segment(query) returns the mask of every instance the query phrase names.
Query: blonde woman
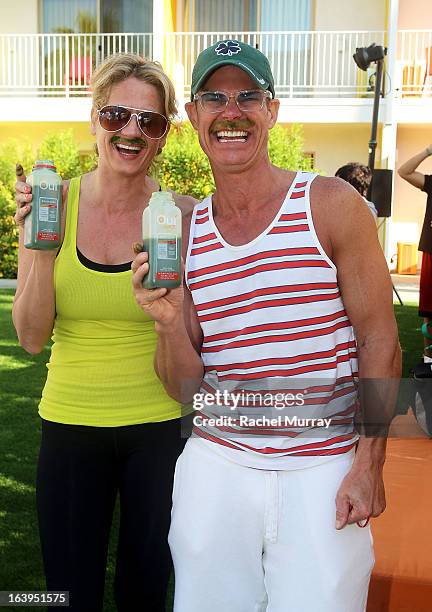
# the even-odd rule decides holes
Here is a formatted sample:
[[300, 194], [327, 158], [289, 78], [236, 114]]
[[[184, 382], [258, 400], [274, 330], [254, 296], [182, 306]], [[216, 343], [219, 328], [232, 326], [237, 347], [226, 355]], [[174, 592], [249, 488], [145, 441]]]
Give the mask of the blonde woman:
[[[58, 252], [26, 250], [22, 243], [22, 224], [31, 207], [30, 187], [23, 182], [17, 183], [17, 222], [20, 226], [18, 285], [13, 308], [13, 320], [22, 347], [32, 354], [40, 352], [52, 336], [53, 344], [39, 410], [42, 421], [42, 437], [37, 476], [37, 504], [43, 556], [48, 590], [69, 590], [71, 611], [102, 611], [108, 543], [116, 497], [120, 499], [120, 526], [115, 575], [115, 599], [119, 612], [134, 612], [143, 608], [148, 612], [165, 612], [165, 596], [171, 563], [167, 541], [174, 465], [183, 445], [180, 434], [178, 404], [167, 395], [153, 368], [156, 339], [153, 320], [137, 305], [132, 292], [131, 269], [134, 243], [140, 240], [142, 212], [160, 185], [147, 174], [154, 157], [164, 146], [171, 121], [176, 112], [173, 86], [159, 64], [131, 54], [110, 56], [95, 72], [92, 80], [93, 102], [90, 128], [96, 137], [99, 159], [97, 170], [73, 179], [64, 188], [64, 239]], [[177, 205], [181, 207], [186, 220], [195, 200], [174, 194]]]

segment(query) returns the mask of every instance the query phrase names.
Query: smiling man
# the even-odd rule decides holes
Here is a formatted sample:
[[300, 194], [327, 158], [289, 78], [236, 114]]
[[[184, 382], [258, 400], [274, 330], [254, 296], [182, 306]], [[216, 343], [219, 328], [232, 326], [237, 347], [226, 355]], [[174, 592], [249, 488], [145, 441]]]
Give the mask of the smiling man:
[[[159, 339], [155, 368], [170, 395], [182, 399], [196, 377], [200, 399], [214, 396], [225, 401], [202, 401], [194, 432], [176, 466], [170, 543], [176, 571], [175, 612], [364, 612], [373, 557], [369, 520], [386, 508], [382, 476], [385, 442], [380, 425], [389, 419], [390, 396], [386, 384], [399, 376], [400, 354], [392, 305], [392, 289], [387, 267], [377, 240], [374, 222], [361, 197], [342, 180], [280, 169], [270, 162], [268, 150], [269, 130], [276, 124], [279, 106], [269, 62], [260, 51], [239, 41], [221, 41], [201, 53], [192, 72], [192, 99], [186, 110], [212, 167], [217, 191], [195, 207], [185, 254], [185, 289], [145, 291], [139, 286], [147, 268], [145, 253], [134, 260], [136, 299], [154, 318]], [[367, 424], [376, 423], [358, 434], [353, 422], [358, 410], [358, 381], [379, 380], [361, 406]]]

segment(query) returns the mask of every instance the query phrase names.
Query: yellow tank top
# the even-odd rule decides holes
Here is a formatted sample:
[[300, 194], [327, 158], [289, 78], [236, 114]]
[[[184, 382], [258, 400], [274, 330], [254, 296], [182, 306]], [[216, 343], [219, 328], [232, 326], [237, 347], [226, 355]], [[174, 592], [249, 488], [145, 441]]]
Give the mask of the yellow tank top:
[[47, 365], [48, 375], [39, 407], [39, 414], [44, 419], [61, 423], [94, 426], [118, 426], [169, 420], [180, 416], [179, 404], [168, 396], [154, 371], [153, 361], [157, 338], [152, 320], [138, 307], [133, 296], [130, 270], [122, 272], [100, 272], [85, 267], [78, 258], [76, 247], [76, 235], [80, 188], [80, 178], [71, 180], [69, 188], [64, 241], [55, 263], [54, 278], [56, 310], [51, 357]]

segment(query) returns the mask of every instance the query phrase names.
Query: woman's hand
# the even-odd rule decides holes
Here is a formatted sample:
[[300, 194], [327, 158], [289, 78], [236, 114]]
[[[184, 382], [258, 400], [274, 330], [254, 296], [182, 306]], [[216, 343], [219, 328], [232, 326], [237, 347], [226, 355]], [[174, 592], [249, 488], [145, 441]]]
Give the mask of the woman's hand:
[[[168, 327], [179, 322], [179, 317], [183, 318], [183, 304], [184, 296], [183, 281], [178, 288], [172, 289], [163, 288], [151, 289], [145, 289], [142, 285], [143, 280], [149, 269], [148, 260], [148, 254], [145, 252], [140, 252], [133, 261], [131, 267], [133, 274], [132, 281], [135, 298], [139, 306], [158, 324], [163, 327]], [[134, 244], [135, 253], [137, 249]]]
[[17, 207], [14, 219], [18, 226], [24, 226], [24, 220], [31, 210], [32, 193], [31, 186], [26, 183], [26, 178], [21, 164], [16, 164], [16, 171], [17, 181], [15, 185], [16, 193], [16, 201]]

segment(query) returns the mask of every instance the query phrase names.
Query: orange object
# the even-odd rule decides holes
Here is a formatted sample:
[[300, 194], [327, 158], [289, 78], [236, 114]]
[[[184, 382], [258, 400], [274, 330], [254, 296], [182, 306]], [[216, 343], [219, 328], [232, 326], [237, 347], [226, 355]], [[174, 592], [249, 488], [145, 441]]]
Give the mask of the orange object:
[[414, 243], [405, 243], [397, 242], [397, 274], [410, 274], [415, 275], [417, 272], [417, 256], [418, 258], [417, 245]]
[[70, 62], [69, 69], [69, 85], [89, 85], [91, 77], [92, 69], [90, 57], [85, 56], [80, 58], [74, 58], [74, 60]]
[[[370, 585], [367, 612], [432, 612], [432, 533], [431, 524], [432, 490], [431, 482], [432, 466], [432, 440], [428, 439], [417, 424], [413, 414], [397, 416], [392, 425], [392, 432], [399, 431], [399, 437], [390, 438], [388, 442], [387, 459], [384, 468], [384, 477], [386, 489], [387, 508], [383, 514], [372, 521], [372, 529], [376, 560]], [[406, 438], [410, 434], [418, 437]]]
[[427, 47], [426, 50], [426, 66], [424, 78], [424, 85], [425, 83], [427, 78], [432, 76], [432, 47]]

